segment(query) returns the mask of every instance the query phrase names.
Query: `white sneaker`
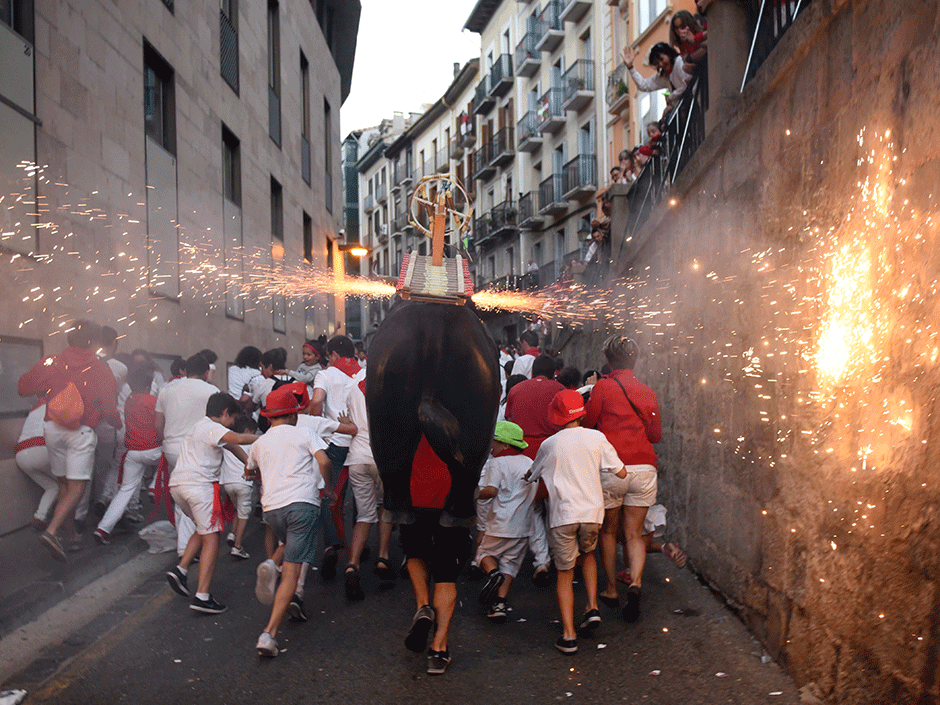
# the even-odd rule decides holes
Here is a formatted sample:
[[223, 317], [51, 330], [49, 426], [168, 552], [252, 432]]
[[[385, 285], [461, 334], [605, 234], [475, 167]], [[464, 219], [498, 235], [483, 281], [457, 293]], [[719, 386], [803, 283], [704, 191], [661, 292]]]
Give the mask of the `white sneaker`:
[[262, 604], [269, 605], [273, 604], [277, 581], [278, 573], [276, 564], [272, 559], [268, 559], [259, 564], [256, 572], [257, 578], [255, 590], [256, 597]]
[[229, 533], [226, 538], [226, 540], [227, 544], [231, 547], [235, 545], [236, 538], [234, 533]]
[[238, 547], [232, 546], [230, 553], [231, 556], [242, 559], [248, 559], [251, 555], [242, 547]]
[[267, 632], [263, 632], [259, 637], [256, 646], [259, 656], [263, 656], [272, 658], [278, 656], [278, 646], [274, 637]]

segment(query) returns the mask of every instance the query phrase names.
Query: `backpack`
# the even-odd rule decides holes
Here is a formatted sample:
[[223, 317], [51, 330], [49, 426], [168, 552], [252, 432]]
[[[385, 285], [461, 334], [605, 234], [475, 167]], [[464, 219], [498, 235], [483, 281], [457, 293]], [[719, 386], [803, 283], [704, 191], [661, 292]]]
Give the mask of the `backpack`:
[[[258, 429], [263, 433], [267, 431], [270, 427], [270, 422], [268, 418], [259, 413], [258, 420]], [[294, 382], [294, 379], [282, 379], [274, 376], [274, 385], [270, 391], [272, 392], [282, 386]]]
[[47, 411], [51, 419], [64, 428], [71, 430], [76, 430], [81, 426], [81, 422], [85, 412], [83, 400], [74, 382], [69, 381], [65, 387], [49, 400], [47, 407]]

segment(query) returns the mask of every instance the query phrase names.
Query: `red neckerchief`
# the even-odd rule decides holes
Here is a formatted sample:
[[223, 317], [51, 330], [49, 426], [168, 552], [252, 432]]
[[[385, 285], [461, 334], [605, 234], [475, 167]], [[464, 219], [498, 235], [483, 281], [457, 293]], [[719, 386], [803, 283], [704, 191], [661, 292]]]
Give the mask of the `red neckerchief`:
[[353, 358], [345, 357], [341, 357], [331, 364], [331, 366], [335, 367], [348, 376], [353, 377], [361, 371], [361, 367], [357, 361]]
[[538, 348], [537, 347], [533, 347], [528, 350], [525, 354], [532, 355], [533, 357], [537, 357], [540, 353]]

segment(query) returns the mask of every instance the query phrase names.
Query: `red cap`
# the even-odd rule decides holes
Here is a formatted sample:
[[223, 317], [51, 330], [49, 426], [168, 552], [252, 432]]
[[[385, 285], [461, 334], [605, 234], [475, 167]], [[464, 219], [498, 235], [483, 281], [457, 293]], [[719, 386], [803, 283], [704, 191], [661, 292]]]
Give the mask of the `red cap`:
[[580, 393], [575, 390], [564, 389], [556, 393], [549, 408], [548, 415], [548, 420], [555, 425], [562, 426], [585, 415], [585, 407], [583, 398]]
[[310, 402], [306, 387], [303, 383], [291, 383], [280, 387], [272, 391], [267, 395], [265, 407], [260, 413], [267, 418], [282, 416], [301, 412], [309, 406]]

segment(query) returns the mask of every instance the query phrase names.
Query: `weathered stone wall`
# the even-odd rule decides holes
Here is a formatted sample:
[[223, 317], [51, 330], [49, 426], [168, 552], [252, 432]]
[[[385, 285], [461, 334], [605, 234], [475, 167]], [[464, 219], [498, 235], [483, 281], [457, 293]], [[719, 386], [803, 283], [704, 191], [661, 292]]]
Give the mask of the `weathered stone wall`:
[[[831, 703], [937, 703], [940, 647], [940, 451], [937, 281], [940, 273], [937, 215], [940, 186], [940, 127], [936, 115], [940, 84], [940, 8], [934, 1], [815, 0], [742, 94], [720, 96], [707, 139], [673, 188], [674, 206], [664, 205], [622, 251], [619, 266], [640, 285], [626, 291], [630, 305], [618, 320], [642, 345], [638, 376], [657, 390], [663, 410], [664, 439], [660, 446], [660, 497], [670, 510], [668, 533], [682, 543], [695, 570], [724, 594], [770, 651], [802, 683], [815, 680]], [[572, 339], [564, 358], [585, 367], [597, 365], [603, 332], [589, 332]], [[718, 17], [735, 3], [718, 1]], [[723, 47], [710, 45], [713, 60]]]

